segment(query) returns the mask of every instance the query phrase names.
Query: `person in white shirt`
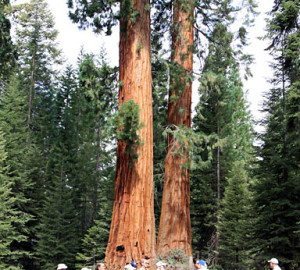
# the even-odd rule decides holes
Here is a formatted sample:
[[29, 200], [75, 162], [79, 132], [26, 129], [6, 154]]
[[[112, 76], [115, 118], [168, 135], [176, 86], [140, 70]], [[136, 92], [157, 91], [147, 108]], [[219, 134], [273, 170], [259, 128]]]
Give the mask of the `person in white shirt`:
[[281, 269], [278, 264], [279, 264], [278, 260], [275, 258], [273, 258], [267, 262], [269, 263], [271, 269], [274, 270], [281, 270]]

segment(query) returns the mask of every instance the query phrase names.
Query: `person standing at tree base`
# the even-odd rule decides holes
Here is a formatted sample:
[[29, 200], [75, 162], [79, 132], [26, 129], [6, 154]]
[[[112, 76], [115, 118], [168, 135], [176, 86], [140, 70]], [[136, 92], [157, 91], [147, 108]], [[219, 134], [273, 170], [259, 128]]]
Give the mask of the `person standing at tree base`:
[[281, 269], [278, 264], [279, 264], [278, 260], [275, 258], [273, 258], [267, 262], [270, 264], [270, 268], [273, 270], [281, 270]]
[[138, 270], [148, 270], [150, 265], [149, 262], [149, 260], [145, 258], [146, 259], [142, 259], [141, 262], [142, 267]]

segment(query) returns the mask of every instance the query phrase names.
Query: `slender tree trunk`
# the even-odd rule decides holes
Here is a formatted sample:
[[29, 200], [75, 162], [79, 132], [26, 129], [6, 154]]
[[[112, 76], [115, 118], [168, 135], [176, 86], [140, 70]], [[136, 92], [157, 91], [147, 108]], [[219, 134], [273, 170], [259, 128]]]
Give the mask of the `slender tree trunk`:
[[[180, 164], [187, 161], [187, 155], [183, 156], [178, 156], [171, 154], [178, 146], [176, 139], [169, 134], [168, 139], [167, 152], [165, 164], [165, 178], [158, 238], [156, 250], [158, 255], [164, 255], [170, 250], [179, 249], [183, 250], [191, 259], [192, 255], [191, 238], [190, 205], [190, 174], [188, 170], [184, 170]], [[174, 53], [172, 56], [172, 62], [180, 68], [182, 72], [171, 72], [171, 89], [169, 92], [168, 117], [168, 124], [181, 125], [185, 125], [191, 128], [191, 108], [192, 86], [192, 79], [186, 76], [192, 76], [193, 62], [193, 27], [192, 22], [194, 9], [191, 1], [188, 8], [183, 9], [179, 1], [175, 1], [174, 6], [173, 20], [174, 30], [172, 37], [172, 50]], [[177, 81], [179, 76], [180, 82]]]
[[97, 131], [97, 138], [96, 157], [95, 178], [94, 186], [93, 199], [93, 209], [92, 218], [92, 222], [93, 224], [97, 213], [97, 209], [98, 192], [99, 180], [100, 162], [101, 154], [100, 156], [101, 148], [101, 136], [102, 132], [101, 127], [101, 121], [99, 116]]
[[28, 132], [27, 141], [29, 141], [29, 133], [31, 122], [32, 107], [34, 92], [35, 80], [34, 76], [35, 64], [35, 54], [34, 52], [32, 59], [31, 69], [30, 74], [30, 83], [28, 97], [28, 107], [27, 120]]
[[[287, 155], [287, 122], [286, 117], [287, 119], [286, 112], [286, 99], [285, 80], [285, 74], [284, 63], [282, 63], [282, 100], [283, 118], [283, 149], [282, 153], [284, 161], [285, 160]], [[285, 167], [283, 170], [283, 177], [284, 181], [287, 181], [288, 177], [288, 169]], [[284, 58], [284, 51], [282, 51], [282, 62]], [[286, 39], [286, 35], [284, 33], [284, 40]], [[285, 47], [283, 46], [282, 46], [283, 48]]]
[[[133, 0], [134, 8], [138, 13], [133, 24], [129, 21], [121, 20], [120, 29], [120, 56], [119, 60], [120, 68], [120, 81], [123, 83], [119, 90], [119, 106], [125, 101], [132, 100], [138, 104], [141, 110], [140, 115], [140, 121], [144, 123], [144, 127], [139, 132], [140, 139], [143, 141], [143, 145], [139, 146], [137, 150], [138, 158], [130, 167], [130, 157], [128, 153], [125, 153], [125, 143], [121, 141], [118, 142], [117, 151], [117, 162], [113, 213], [109, 239], [106, 254], [106, 262], [109, 269], [122, 269], [125, 264], [133, 260], [138, 261], [145, 257], [149, 257], [152, 264], [154, 265], [155, 259], [155, 232], [154, 209], [153, 174], [153, 135], [152, 124], [153, 120], [152, 111], [152, 96], [150, 34], [150, 14], [147, 8], [150, 4], [149, 0], [145, 1]], [[126, 9], [121, 1], [121, 11], [127, 10]]]
[[[220, 214], [221, 196], [221, 191], [220, 187], [221, 177], [220, 155], [220, 146], [217, 146], [217, 166], [216, 170], [217, 180], [217, 208], [216, 227], [216, 232], [215, 249], [216, 253], [215, 258], [215, 264], [218, 264], [218, 256], [219, 248], [220, 230]], [[218, 125], [217, 129], [218, 139], [219, 142], [220, 131], [219, 124], [216, 125]]]

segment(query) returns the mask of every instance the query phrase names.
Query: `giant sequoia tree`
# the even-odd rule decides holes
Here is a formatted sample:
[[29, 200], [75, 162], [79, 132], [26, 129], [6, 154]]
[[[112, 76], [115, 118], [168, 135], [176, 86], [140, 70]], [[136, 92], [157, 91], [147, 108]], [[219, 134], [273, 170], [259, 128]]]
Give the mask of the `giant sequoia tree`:
[[[109, 239], [106, 254], [106, 260], [109, 268], [122, 268], [126, 262], [133, 260], [139, 260], [143, 257], [148, 255], [152, 260], [155, 256], [155, 231], [153, 203], [153, 167], [152, 162], [153, 158], [152, 145], [152, 106], [150, 40], [150, 2], [132, 1], [121, 1], [119, 15], [120, 25], [119, 66], [120, 72], [119, 107], [125, 109], [120, 113], [121, 124], [119, 128], [119, 138], [117, 150], [117, 164], [115, 184], [115, 195], [112, 220]], [[75, 22], [80, 22], [82, 26], [93, 25], [96, 32], [105, 29], [109, 33], [117, 18], [113, 13], [115, 1], [109, 6], [94, 1], [78, 6], [75, 12], [70, 15]], [[73, 1], [69, 1], [69, 7], [73, 8]], [[143, 128], [139, 128], [143, 122]]]
[[[187, 154], [179, 155], [171, 154], [181, 146], [171, 134], [168, 137], [166, 158], [165, 163], [165, 179], [159, 230], [157, 245], [157, 255], [165, 255], [169, 250], [173, 250], [177, 248], [182, 250], [190, 257], [192, 256], [191, 239], [190, 208], [189, 181], [189, 170], [183, 169], [182, 164], [187, 162]], [[194, 7], [192, 1], [187, 1], [183, 3], [180, 1], [175, 1], [173, 15], [172, 49], [171, 84], [169, 93], [168, 116], [168, 125], [173, 126], [179, 126], [184, 125], [191, 128], [191, 108], [193, 57], [193, 17]]]

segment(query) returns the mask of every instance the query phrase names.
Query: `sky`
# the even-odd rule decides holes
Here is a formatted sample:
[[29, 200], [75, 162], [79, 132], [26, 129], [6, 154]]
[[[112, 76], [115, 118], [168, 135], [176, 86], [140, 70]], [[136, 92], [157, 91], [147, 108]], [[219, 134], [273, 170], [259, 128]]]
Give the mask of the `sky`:
[[[59, 32], [58, 39], [59, 45], [63, 52], [67, 62], [75, 65], [80, 51], [83, 46], [85, 52], [92, 53], [98, 55], [101, 47], [105, 48], [107, 55], [107, 61], [112, 65], [118, 65], [118, 46], [119, 40], [118, 31], [114, 31], [113, 35], [109, 37], [93, 33], [91, 29], [83, 30], [79, 30], [76, 24], [72, 23], [68, 16], [68, 9], [66, 4], [66, 0], [47, 0], [50, 9], [55, 19], [56, 28]], [[264, 35], [266, 12], [270, 11], [274, 1], [272, 0], [257, 0], [259, 6], [257, 10], [261, 13], [256, 18], [255, 26], [249, 29], [249, 45], [247, 49], [247, 52], [253, 55], [255, 59], [254, 64], [252, 64], [251, 69], [253, 76], [246, 81], [244, 81], [244, 89], [247, 94], [247, 98], [250, 105], [250, 109], [253, 115], [256, 120], [260, 119], [261, 114], [259, 109], [262, 107], [263, 95], [270, 87], [268, 80], [273, 75], [269, 66], [271, 59], [268, 53], [264, 50], [269, 44], [265, 41], [260, 40], [257, 38]], [[197, 104], [199, 97], [197, 94], [197, 87], [193, 87], [193, 107]], [[258, 130], [261, 128], [257, 127], [255, 128]]]

